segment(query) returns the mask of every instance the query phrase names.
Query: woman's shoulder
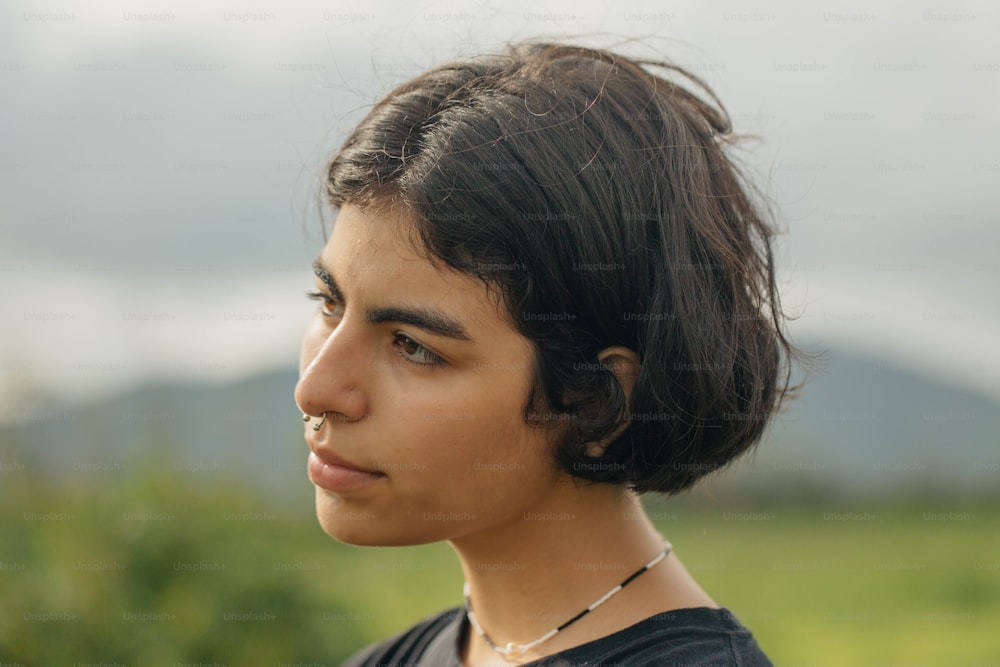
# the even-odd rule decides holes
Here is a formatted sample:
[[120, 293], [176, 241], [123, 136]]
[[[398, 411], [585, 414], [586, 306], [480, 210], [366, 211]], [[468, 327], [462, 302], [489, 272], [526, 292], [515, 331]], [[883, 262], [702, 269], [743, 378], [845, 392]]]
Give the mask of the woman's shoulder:
[[678, 609], [657, 614], [619, 632], [547, 657], [532, 664], [541, 667], [565, 667], [593, 662], [631, 667], [693, 666], [706, 667], [773, 667], [772, 663], [759, 646], [751, 633], [728, 608], [695, 607]]
[[345, 662], [342, 667], [383, 667], [402, 666], [413, 667], [424, 664], [440, 664], [444, 667], [447, 663], [439, 663], [427, 662], [432, 653], [439, 653], [443, 650], [451, 650], [453, 645], [448, 639], [457, 628], [464, 615], [462, 607], [456, 607], [426, 618], [409, 629], [381, 642], [372, 645], [356, 653]]
[[[729, 609], [699, 607], [679, 609], [654, 615], [630, 627], [607, 636], [524, 665], [524, 667], [566, 667], [585, 664], [613, 664], [623, 667], [661, 666], [665, 665], [715, 667], [770, 667], [772, 663], [763, 652], [750, 632]], [[419, 622], [408, 630], [363, 650], [344, 663], [346, 667], [416, 667], [426, 665], [438, 667], [455, 667], [459, 665], [454, 644], [464, 629], [464, 608], [453, 608]]]

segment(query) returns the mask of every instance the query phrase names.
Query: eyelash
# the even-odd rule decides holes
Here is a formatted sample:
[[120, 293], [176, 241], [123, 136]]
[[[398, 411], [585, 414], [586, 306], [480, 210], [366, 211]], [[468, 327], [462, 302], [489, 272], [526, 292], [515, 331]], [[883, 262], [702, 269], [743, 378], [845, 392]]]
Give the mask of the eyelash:
[[[409, 356], [400, 351], [398, 352], [402, 358], [413, 365], [425, 368], [435, 368], [445, 365], [444, 360], [407, 335], [396, 331], [394, 335], [393, 347], [398, 348], [410, 344], [416, 345], [423, 354], [429, 361], [423, 362], [415, 361]], [[309, 292], [305, 295], [310, 299], [321, 303], [319, 313], [328, 320], [337, 316], [328, 311], [330, 304], [342, 305], [342, 301], [323, 292]]]
[[339, 299], [332, 297], [326, 293], [317, 291], [318, 292], [307, 292], [306, 297], [314, 301], [320, 302], [319, 313], [325, 318], [330, 318], [335, 316], [330, 312], [328, 308], [331, 304], [339, 304], [343, 303]]

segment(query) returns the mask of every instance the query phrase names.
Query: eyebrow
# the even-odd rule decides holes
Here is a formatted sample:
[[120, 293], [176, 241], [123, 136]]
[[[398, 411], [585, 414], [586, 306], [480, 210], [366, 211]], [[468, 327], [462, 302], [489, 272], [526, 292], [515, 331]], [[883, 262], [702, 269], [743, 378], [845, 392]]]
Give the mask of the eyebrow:
[[[435, 335], [465, 341], [472, 341], [471, 337], [463, 326], [453, 318], [439, 311], [420, 307], [406, 307], [390, 306], [370, 310], [365, 313], [365, 319], [374, 324], [396, 322], [417, 327]], [[315, 274], [325, 285], [331, 294], [343, 300], [343, 294], [330, 270], [318, 258], [311, 263]]]

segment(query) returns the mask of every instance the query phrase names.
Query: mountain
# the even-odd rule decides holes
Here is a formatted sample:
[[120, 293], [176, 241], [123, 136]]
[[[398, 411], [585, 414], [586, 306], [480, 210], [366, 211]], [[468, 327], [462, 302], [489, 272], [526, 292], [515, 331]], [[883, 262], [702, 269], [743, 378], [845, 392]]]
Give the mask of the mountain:
[[[763, 441], [752, 454], [707, 484], [714, 494], [777, 499], [870, 500], [884, 501], [916, 495], [954, 498], [997, 494], [1000, 469], [1000, 406], [988, 399], [840, 349], [827, 354], [823, 368], [813, 373], [801, 394], [774, 423]], [[83, 408], [52, 409], [0, 430], [3, 453], [0, 463], [6, 471], [31, 470], [79, 484], [106, 484], [149, 466], [166, 469], [180, 481], [211, 483], [223, 480], [247, 485], [281, 497], [303, 499], [311, 492], [305, 474], [306, 448], [302, 440], [302, 425], [292, 397], [297, 374], [292, 370], [279, 370], [227, 385], [159, 383], [132, 390], [104, 403]]]
[[787, 411], [776, 421], [754, 455], [725, 476], [721, 486], [771, 495], [787, 493], [818, 497], [889, 499], [907, 495], [964, 496], [998, 495], [1000, 466], [1000, 405], [984, 397], [863, 356], [833, 350], [826, 355], [822, 368], [811, 373], [799, 398], [789, 404]]

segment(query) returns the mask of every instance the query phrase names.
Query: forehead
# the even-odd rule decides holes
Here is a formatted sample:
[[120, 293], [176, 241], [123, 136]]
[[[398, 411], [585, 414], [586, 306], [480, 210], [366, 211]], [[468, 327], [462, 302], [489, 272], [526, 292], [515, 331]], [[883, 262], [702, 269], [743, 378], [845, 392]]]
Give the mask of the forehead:
[[347, 280], [348, 276], [371, 277], [381, 274], [400, 274], [405, 273], [429, 277], [442, 271], [419, 250], [415, 224], [405, 213], [359, 208], [352, 205], [345, 205], [340, 210], [334, 223], [332, 232], [321, 257], [336, 261], [337, 277]]
[[484, 333], [498, 328], [520, 337], [511, 325], [499, 301], [480, 279], [459, 272], [428, 257], [421, 247], [414, 220], [405, 214], [365, 209], [346, 204], [339, 212], [330, 238], [319, 260], [332, 275], [346, 302], [355, 301], [367, 308], [402, 306], [436, 310], [461, 323], [476, 340]]

